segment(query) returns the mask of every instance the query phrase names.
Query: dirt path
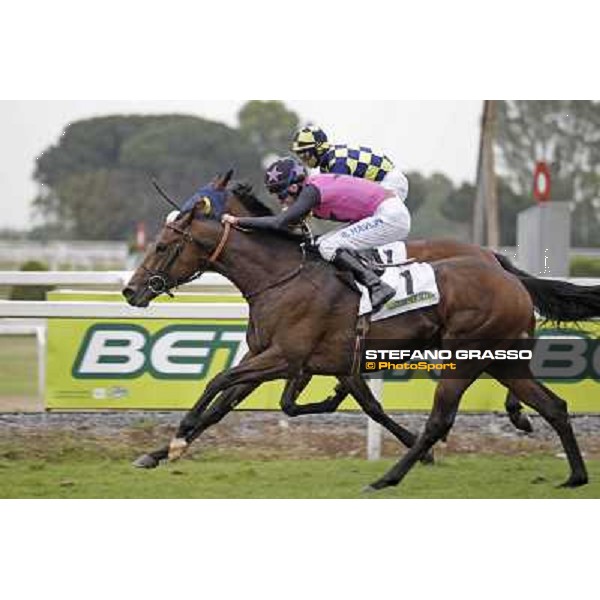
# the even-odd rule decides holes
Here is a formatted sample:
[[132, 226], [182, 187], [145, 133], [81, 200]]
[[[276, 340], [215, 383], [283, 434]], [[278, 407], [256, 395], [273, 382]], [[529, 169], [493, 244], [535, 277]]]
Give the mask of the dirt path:
[[[359, 413], [345, 413], [289, 419], [278, 412], [237, 411], [208, 431], [194, 447], [195, 451], [220, 450], [256, 457], [290, 458], [364, 456], [366, 444], [366, 417]], [[21, 448], [23, 452], [44, 455], [57, 444], [74, 449], [92, 446], [103, 451], [135, 454], [151, 449], [168, 441], [182, 416], [183, 412], [156, 412], [125, 411], [119, 412], [69, 413], [0, 413], [0, 442], [4, 447]], [[439, 445], [438, 453], [467, 453], [520, 455], [535, 452], [560, 454], [562, 450], [555, 434], [539, 417], [532, 417], [535, 430], [531, 436], [516, 431], [503, 414], [467, 414], [459, 415], [447, 443]], [[600, 458], [600, 415], [583, 415], [573, 417], [572, 421], [583, 452], [590, 458]], [[423, 427], [427, 415], [420, 413], [392, 414], [396, 420], [416, 433]], [[383, 456], [398, 456], [402, 451], [397, 442], [386, 433], [384, 437]]]

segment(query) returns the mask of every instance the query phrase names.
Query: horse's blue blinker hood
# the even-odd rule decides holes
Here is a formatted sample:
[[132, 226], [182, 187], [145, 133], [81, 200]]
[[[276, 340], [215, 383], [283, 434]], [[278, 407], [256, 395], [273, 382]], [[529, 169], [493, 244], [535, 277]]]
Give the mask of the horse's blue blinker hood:
[[197, 218], [210, 218], [219, 220], [225, 211], [226, 193], [226, 189], [215, 189], [212, 185], [202, 187], [198, 190], [188, 199], [184, 203], [181, 210], [182, 214], [192, 211], [198, 202], [204, 200], [205, 207], [201, 215], [199, 214]]

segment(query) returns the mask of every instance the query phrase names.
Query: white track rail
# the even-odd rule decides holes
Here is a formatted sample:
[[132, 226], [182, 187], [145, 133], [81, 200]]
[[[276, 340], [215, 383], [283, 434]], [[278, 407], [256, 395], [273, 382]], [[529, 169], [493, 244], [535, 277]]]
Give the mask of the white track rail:
[[[0, 285], [43, 286], [87, 285], [124, 287], [130, 279], [133, 273], [128, 271], [33, 271], [29, 272], [23, 271], [0, 271]], [[186, 290], [199, 289], [209, 291], [214, 288], [225, 288], [232, 291], [236, 288], [227, 279], [220, 275], [213, 273], [206, 273], [196, 280], [181, 287]]]
[[246, 304], [236, 303], [155, 303], [146, 308], [134, 308], [123, 302], [48, 301], [47, 301], [0, 301], [0, 318], [62, 318], [155, 319], [214, 319], [218, 320], [233, 319], [248, 319], [248, 308]]

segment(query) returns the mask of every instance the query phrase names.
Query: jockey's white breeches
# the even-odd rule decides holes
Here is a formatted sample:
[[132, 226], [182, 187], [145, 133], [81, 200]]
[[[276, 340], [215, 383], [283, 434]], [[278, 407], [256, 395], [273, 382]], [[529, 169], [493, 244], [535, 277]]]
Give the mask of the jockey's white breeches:
[[409, 183], [407, 178], [403, 172], [396, 168], [395, 168], [386, 175], [379, 185], [390, 190], [396, 194], [403, 202], [407, 200], [409, 189]]
[[329, 261], [333, 260], [337, 249], [365, 250], [384, 245], [392, 242], [404, 240], [409, 234], [411, 225], [411, 218], [409, 212], [404, 203], [399, 197], [390, 197], [380, 204], [373, 215], [341, 229], [336, 230], [319, 237], [318, 246], [321, 256]]

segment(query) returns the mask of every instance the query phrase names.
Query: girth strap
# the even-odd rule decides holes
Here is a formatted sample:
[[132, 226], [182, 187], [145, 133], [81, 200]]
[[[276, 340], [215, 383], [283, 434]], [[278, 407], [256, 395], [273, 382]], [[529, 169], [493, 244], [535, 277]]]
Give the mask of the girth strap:
[[353, 356], [351, 371], [351, 374], [360, 374], [361, 352], [362, 346], [365, 338], [368, 334], [370, 327], [370, 315], [366, 314], [358, 317], [356, 328], [356, 333]]

